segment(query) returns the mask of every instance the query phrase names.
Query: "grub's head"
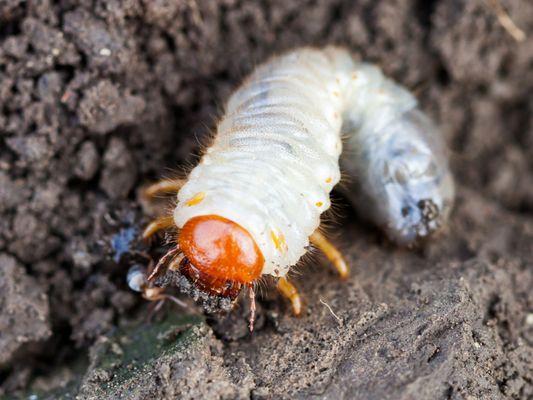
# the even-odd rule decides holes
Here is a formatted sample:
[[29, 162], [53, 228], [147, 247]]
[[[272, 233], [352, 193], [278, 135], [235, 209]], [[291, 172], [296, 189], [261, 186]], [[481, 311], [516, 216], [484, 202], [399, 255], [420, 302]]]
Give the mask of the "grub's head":
[[217, 215], [195, 216], [185, 223], [179, 234], [178, 245], [184, 256], [180, 264], [179, 271], [193, 284], [199, 289], [208, 294], [228, 298], [232, 300], [236, 298], [243, 287], [251, 284], [259, 278], [264, 264], [264, 258], [256, 243], [248, 231], [239, 225], [232, 221]]

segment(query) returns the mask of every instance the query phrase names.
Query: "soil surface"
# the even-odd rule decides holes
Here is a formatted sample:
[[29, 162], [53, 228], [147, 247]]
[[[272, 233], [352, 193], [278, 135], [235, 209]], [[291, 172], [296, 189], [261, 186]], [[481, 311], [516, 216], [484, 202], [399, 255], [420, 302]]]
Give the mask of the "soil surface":
[[[0, 1], [0, 395], [90, 399], [209, 398], [492, 399], [533, 398], [533, 91], [533, 3], [523, 0], [500, 0], [503, 6], [528, 38], [519, 44], [502, 27], [489, 0], [240, 1], [106, 0]], [[161, 245], [140, 243], [138, 232], [159, 209], [140, 197], [141, 186], [193, 164], [228, 95], [255, 66], [269, 56], [302, 45], [343, 44], [359, 56], [382, 66], [385, 72], [416, 92], [425, 111], [439, 123], [451, 151], [451, 162], [458, 188], [457, 203], [446, 231], [422, 248], [410, 251], [392, 246], [377, 229], [362, 223], [339, 195], [335, 195], [339, 215], [329, 229], [335, 242], [343, 249], [353, 269], [350, 279], [341, 283], [321, 257], [297, 269], [293, 280], [306, 298], [306, 312], [302, 318], [292, 318], [288, 305], [271, 289], [261, 289], [255, 333], [247, 332], [247, 301], [226, 317], [206, 316], [191, 300], [187, 311], [170, 305], [149, 324], [143, 323], [149, 306], [124, 283], [127, 268], [162, 253]]]

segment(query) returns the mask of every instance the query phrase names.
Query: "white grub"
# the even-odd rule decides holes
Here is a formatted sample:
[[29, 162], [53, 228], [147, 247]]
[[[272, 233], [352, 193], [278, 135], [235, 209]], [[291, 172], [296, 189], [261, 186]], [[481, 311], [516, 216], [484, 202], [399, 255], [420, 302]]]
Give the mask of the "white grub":
[[283, 277], [307, 250], [310, 236], [320, 225], [320, 215], [330, 207], [330, 192], [340, 179], [339, 159], [343, 146], [340, 136], [349, 133], [342, 165], [358, 183], [348, 187], [348, 195], [364, 214], [369, 208], [376, 224], [392, 227], [387, 231], [396, 241], [408, 243], [437, 229], [446, 217], [453, 198], [453, 187], [438, 132], [417, 108], [417, 101], [407, 90], [383, 76], [378, 68], [370, 64], [355, 62], [346, 50], [338, 47], [328, 47], [324, 49], [302, 48], [274, 58], [259, 66], [229, 98], [223, 118], [219, 122], [214, 140], [179, 192], [174, 217], [176, 227], [181, 228], [193, 217], [204, 215], [218, 215], [236, 222], [251, 234], [266, 260], [262, 273]]

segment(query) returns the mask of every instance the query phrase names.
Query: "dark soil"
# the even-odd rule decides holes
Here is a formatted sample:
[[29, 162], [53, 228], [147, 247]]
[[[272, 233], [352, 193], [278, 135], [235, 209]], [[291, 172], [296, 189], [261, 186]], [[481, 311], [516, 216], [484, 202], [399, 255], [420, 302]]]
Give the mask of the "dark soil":
[[[500, 25], [488, 0], [239, 1], [108, 0], [0, 1], [0, 394], [17, 395], [32, 393], [69, 393], [80, 398], [199, 398], [520, 399], [533, 398], [533, 96], [533, 3], [523, 0], [500, 0], [529, 38], [518, 44]], [[247, 333], [245, 302], [225, 319], [212, 317], [169, 323], [157, 334], [158, 322], [139, 340], [135, 321], [147, 314], [147, 305], [124, 284], [127, 270], [134, 262], [147, 262], [140, 253], [149, 249], [138, 240], [138, 232], [156, 210], [139, 197], [141, 186], [190, 164], [208, 135], [225, 99], [251, 69], [269, 56], [300, 45], [344, 44], [365, 59], [378, 63], [390, 75], [416, 92], [424, 109], [437, 120], [452, 151], [451, 162], [458, 186], [457, 204], [447, 231], [423, 248], [411, 252], [393, 247], [376, 229], [360, 223], [341, 197], [336, 200], [342, 214], [331, 229], [354, 269], [348, 282], [340, 282], [322, 259], [299, 269], [294, 279], [307, 301], [307, 314], [296, 320], [274, 290], [264, 291], [254, 335]], [[151, 349], [149, 355], [125, 351], [137, 343]], [[192, 305], [186, 313], [201, 316], [200, 308]], [[185, 311], [169, 307], [171, 314], [183, 315]], [[133, 363], [142, 361], [142, 368], [129, 368]]]

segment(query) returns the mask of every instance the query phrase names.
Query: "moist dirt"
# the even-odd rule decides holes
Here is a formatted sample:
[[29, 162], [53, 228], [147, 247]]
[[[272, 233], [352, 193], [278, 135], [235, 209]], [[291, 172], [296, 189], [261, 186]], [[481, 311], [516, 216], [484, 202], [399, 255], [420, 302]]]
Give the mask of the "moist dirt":
[[[533, 398], [533, 93], [533, 3], [522, 0], [500, 0], [514, 21], [526, 34], [526, 40], [518, 43], [501, 27], [489, 0], [238, 1], [64, 0], [0, 1], [0, 396], [12, 397], [101, 399], [202, 398], [497, 399]], [[350, 278], [342, 283], [323, 259], [315, 254], [294, 270], [293, 279], [307, 302], [304, 316], [293, 319], [288, 306], [267, 283], [260, 290], [254, 335], [247, 331], [248, 304], [245, 298], [226, 316], [205, 315], [192, 301], [186, 310], [168, 305], [147, 324], [148, 304], [126, 287], [125, 276], [130, 266], [162, 255], [164, 239], [147, 245], [139, 240], [139, 231], [162, 207], [146, 202], [141, 195], [142, 186], [163, 176], [174, 176], [195, 162], [232, 90], [258, 64], [270, 56], [300, 45], [344, 44], [360, 58], [377, 63], [389, 75], [415, 92], [425, 111], [437, 121], [451, 150], [450, 158], [458, 189], [457, 203], [446, 231], [419, 249], [396, 249], [378, 230], [362, 221], [339, 195], [335, 195], [335, 216], [329, 216], [329, 231], [353, 267]]]

